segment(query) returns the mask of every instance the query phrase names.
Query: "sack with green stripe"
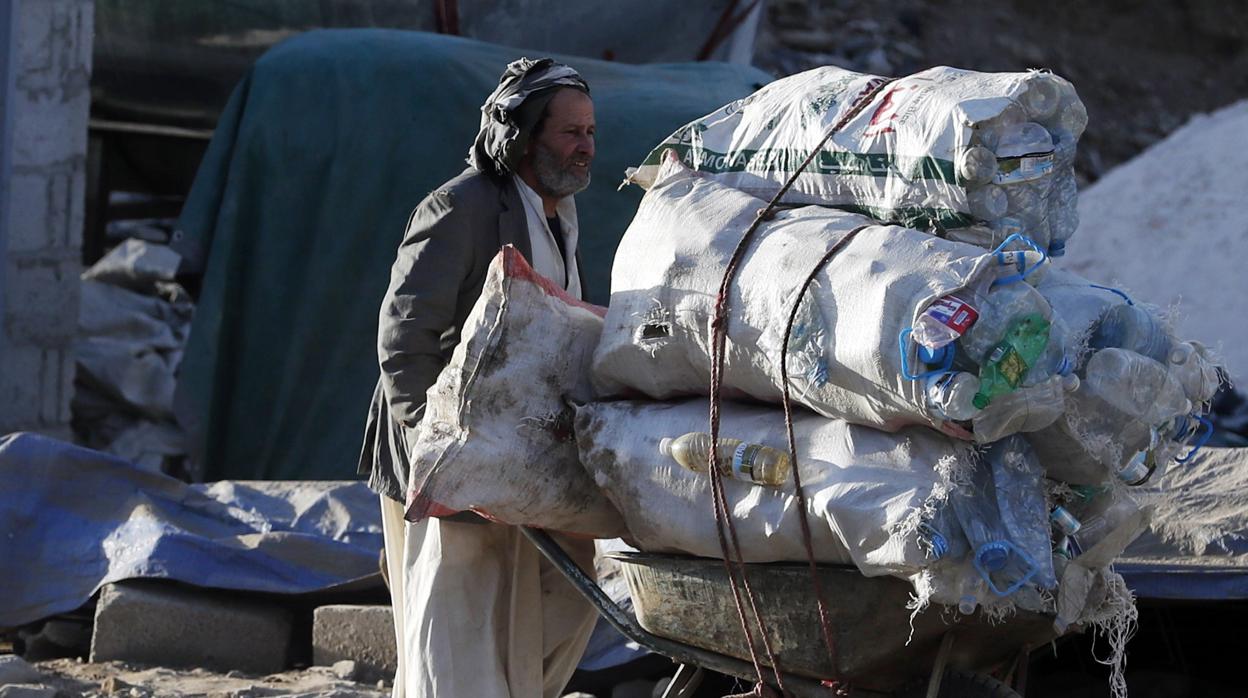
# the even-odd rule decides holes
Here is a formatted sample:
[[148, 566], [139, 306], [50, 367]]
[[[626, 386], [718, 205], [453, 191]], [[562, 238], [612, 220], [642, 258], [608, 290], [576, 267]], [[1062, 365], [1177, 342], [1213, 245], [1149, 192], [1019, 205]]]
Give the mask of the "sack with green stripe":
[[[1077, 225], [1073, 163], [1076, 144], [1086, 124], [1086, 110], [1069, 82], [1048, 72], [983, 73], [938, 66], [895, 81], [828, 66], [786, 77], [685, 126], [658, 145], [629, 179], [647, 189], [653, 184], [663, 151], [673, 148], [688, 166], [728, 185], [769, 200], [795, 171], [801, 170], [783, 202], [831, 206], [990, 248], [1017, 233], [1038, 242], [1052, 256], [1059, 256]], [[820, 147], [830, 128], [848, 116], [848, 122]], [[812, 160], [803, 170], [802, 162], [818, 148]]]

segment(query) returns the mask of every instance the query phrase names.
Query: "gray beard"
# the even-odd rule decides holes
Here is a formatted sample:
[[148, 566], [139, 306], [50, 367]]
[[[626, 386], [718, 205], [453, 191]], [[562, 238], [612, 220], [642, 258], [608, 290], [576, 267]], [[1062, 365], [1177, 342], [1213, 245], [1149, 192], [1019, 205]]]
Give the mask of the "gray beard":
[[578, 193], [586, 188], [590, 182], [590, 175], [587, 170], [583, 177], [569, 167], [565, 169], [556, 154], [550, 149], [540, 144], [535, 144], [533, 163], [533, 169], [536, 180], [546, 195], [561, 199]]

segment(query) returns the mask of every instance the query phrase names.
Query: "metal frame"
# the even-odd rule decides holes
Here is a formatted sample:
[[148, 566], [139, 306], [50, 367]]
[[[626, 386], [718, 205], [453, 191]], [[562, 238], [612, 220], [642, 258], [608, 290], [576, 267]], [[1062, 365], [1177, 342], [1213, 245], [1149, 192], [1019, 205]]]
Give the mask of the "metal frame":
[[[603, 592], [596, 582], [579, 567], [547, 532], [529, 527], [520, 527], [522, 532], [538, 549], [599, 612], [612, 626], [629, 639], [656, 653], [666, 656], [682, 665], [704, 668], [752, 681], [757, 678], [753, 665], [742, 660], [656, 636], [643, 629], [633, 617], [622, 609]], [[800, 698], [832, 698], [832, 690], [817, 681], [787, 673], [781, 673], [788, 692]], [[850, 696], [864, 698], [889, 695], [877, 692], [854, 689]]]

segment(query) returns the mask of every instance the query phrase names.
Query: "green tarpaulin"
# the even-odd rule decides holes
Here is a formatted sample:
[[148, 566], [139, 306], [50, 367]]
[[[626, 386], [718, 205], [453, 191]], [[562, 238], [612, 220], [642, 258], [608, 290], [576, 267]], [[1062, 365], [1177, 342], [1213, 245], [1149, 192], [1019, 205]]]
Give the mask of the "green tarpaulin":
[[[535, 53], [446, 36], [389, 30], [312, 31], [284, 42], [261, 57], [236, 88], [220, 120], [181, 217], [181, 247], [192, 264], [206, 263], [198, 308], [179, 378], [178, 415], [192, 436], [192, 456], [206, 479], [333, 479], [353, 477], [365, 414], [378, 373], [375, 345], [377, 312], [408, 214], [425, 194], [460, 171], [478, 124], [480, 106], [509, 60]], [[626, 167], [638, 164], [655, 144], [685, 123], [755, 90], [770, 77], [753, 68], [715, 63], [640, 66], [556, 56], [581, 71], [591, 86], [598, 120], [598, 149], [591, 187], [577, 197], [582, 246], [591, 301], [606, 303], [613, 252], [641, 197], [636, 186], [616, 191]]]

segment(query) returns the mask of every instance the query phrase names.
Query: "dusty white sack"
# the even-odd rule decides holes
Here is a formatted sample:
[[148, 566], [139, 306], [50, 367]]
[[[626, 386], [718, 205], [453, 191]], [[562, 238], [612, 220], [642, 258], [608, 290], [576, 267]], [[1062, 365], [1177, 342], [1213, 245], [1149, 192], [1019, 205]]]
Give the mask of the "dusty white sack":
[[451, 360], [427, 394], [426, 410], [410, 452], [412, 466], [407, 516], [412, 520], [471, 510], [498, 521], [607, 538], [618, 537], [624, 530], [620, 517], [578, 463], [573, 431], [573, 413], [563, 398], [583, 401], [590, 398], [588, 371], [592, 351], [601, 330], [603, 309], [577, 300], [531, 269], [518, 251], [508, 245], [491, 263], [481, 296], [468, 317]]
[[[1023, 223], [1024, 233], [1046, 247], [1055, 239], [1057, 253], [1077, 225], [1073, 171], [1074, 152], [1087, 116], [1071, 84], [1055, 75], [1039, 73], [983, 73], [937, 66], [900, 79], [876, 92], [865, 108], [837, 133], [796, 181], [785, 202], [831, 205], [871, 215], [879, 220], [927, 230], [964, 228], [979, 223]], [[647, 188], [654, 183], [664, 149], [675, 148], [688, 165], [733, 186], [769, 199], [857, 100], [882, 84], [884, 79], [828, 65], [784, 78], [679, 129], [652, 151], [630, 179]], [[987, 184], [999, 198], [1008, 193], [1008, 210], [990, 217], [971, 203], [983, 181], [968, 178], [960, 160], [973, 145], [989, 147], [1001, 164]], [[1036, 121], [1050, 133], [1047, 152], [1014, 153], [994, 140], [1004, 123]], [[998, 228], [960, 234], [964, 240], [992, 247], [1008, 233]], [[1037, 90], [1047, 91], [1051, 112], [1039, 114], [1025, 106]]]
[[[910, 574], [928, 565], [928, 559], [917, 540], [917, 524], [923, 508], [935, 508], [948, 492], [953, 475], [967, 463], [971, 446], [918, 427], [890, 434], [800, 411], [795, 416], [795, 439], [816, 557], [819, 561], [855, 564], [865, 575]], [[679, 402], [661, 403], [626, 401], [591, 403], [577, 409], [576, 429], [582, 462], [622, 515], [639, 550], [721, 557], [707, 475], [688, 470], [659, 452], [659, 439], [707, 430], [708, 402], [702, 398]], [[791, 484], [772, 488], [725, 478], [725, 491], [746, 562], [805, 560], [797, 503]], [[724, 403], [720, 435], [787, 450], [783, 413], [776, 409]]]
[[[867, 225], [823, 267], [805, 296], [790, 339], [788, 366], [794, 400], [826, 416], [892, 431], [911, 424], [931, 425], [959, 438], [972, 438], [966, 430], [932, 416], [923, 382], [904, 378], [899, 337], [934, 299], [977, 283], [998, 269], [996, 260], [978, 247], [940, 239], [902, 227], [873, 225], [868, 217], [811, 206], [783, 211], [760, 227], [742, 260], [730, 294], [724, 386], [727, 392], [774, 403], [781, 399], [780, 358], [787, 321], [801, 284], [827, 249], [855, 228]], [[647, 192], [617, 251], [612, 276], [612, 296], [601, 341], [594, 357], [594, 385], [603, 396], [645, 395], [657, 399], [708, 393], [710, 374], [710, 327], [716, 294], [731, 254], [764, 202], [669, 160], [656, 184]], [[905, 351], [913, 373], [922, 369], [914, 342], [908, 342]], [[1049, 314], [1048, 305], [1034, 289], [1019, 283], [1034, 305]]]

